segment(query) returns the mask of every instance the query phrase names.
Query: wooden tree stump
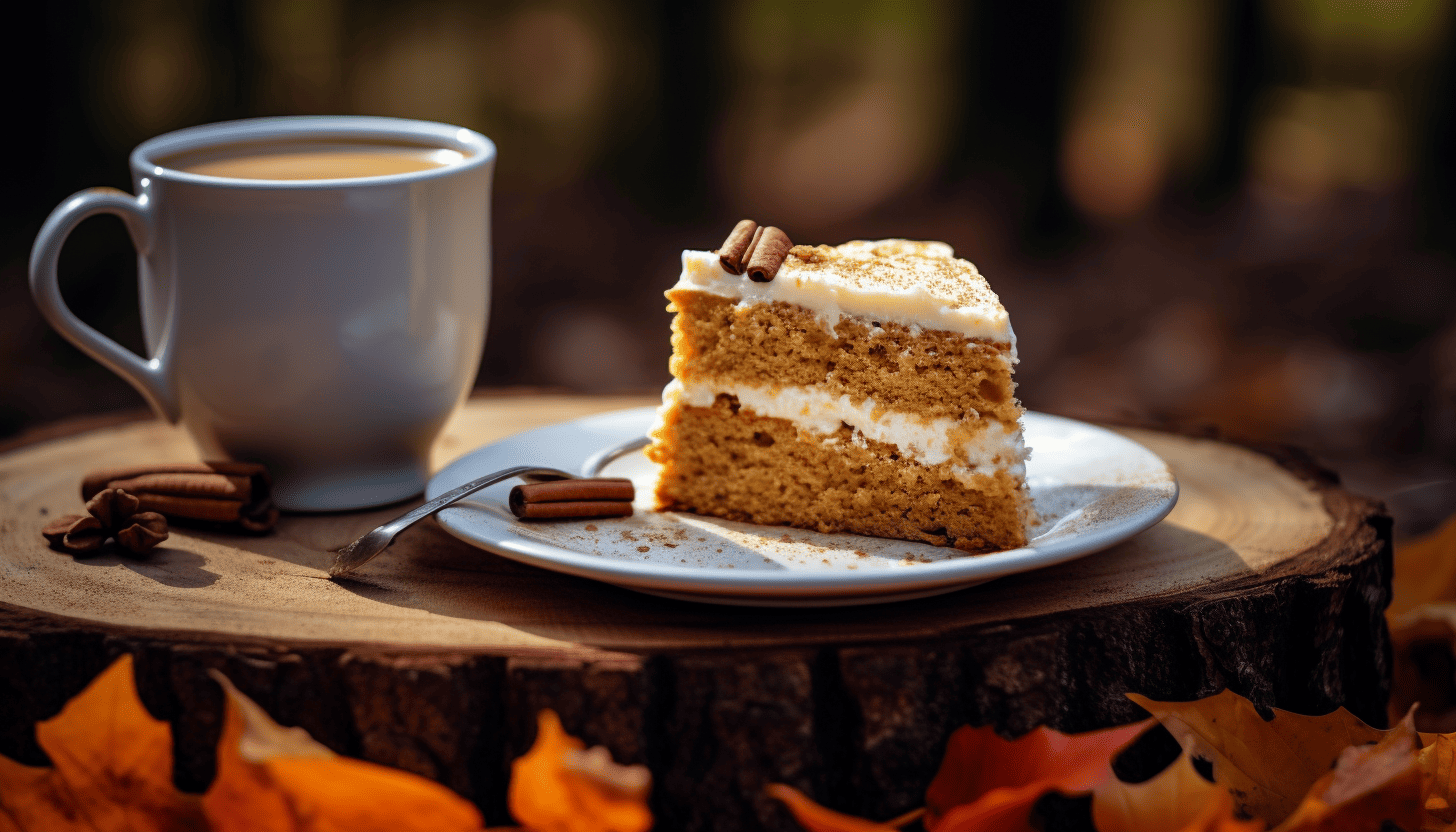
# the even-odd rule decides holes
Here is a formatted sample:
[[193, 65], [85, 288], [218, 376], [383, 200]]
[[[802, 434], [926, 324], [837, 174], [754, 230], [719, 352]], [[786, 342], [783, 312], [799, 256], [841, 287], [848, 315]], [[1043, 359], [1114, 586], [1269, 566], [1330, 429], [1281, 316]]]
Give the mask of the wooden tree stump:
[[[91, 467], [190, 458], [194, 452], [179, 430], [145, 420], [22, 445], [0, 456], [0, 747], [1, 754], [32, 764], [46, 763], [32, 731], [120, 653], [134, 653], [143, 701], [155, 715], [174, 723], [178, 785], [200, 791], [212, 778], [222, 694], [205, 671], [217, 667], [283, 724], [299, 725], [336, 751], [431, 776], [479, 803], [491, 823], [509, 822], [504, 799], [510, 761], [530, 747], [538, 709], [555, 708], [568, 730], [654, 772], [653, 807], [661, 830], [796, 828], [785, 811], [762, 794], [766, 782], [786, 782], [841, 810], [883, 819], [919, 805], [950, 733], [961, 724], [992, 724], [1010, 736], [1040, 724], [1076, 732], [1133, 720], [1142, 714], [1122, 695], [1130, 690], [1161, 699], [1192, 699], [1229, 687], [1263, 706], [1320, 714], [1343, 704], [1372, 724], [1383, 724], [1391, 670], [1383, 611], [1389, 600], [1390, 522], [1378, 503], [1341, 491], [1333, 477], [1293, 453], [1266, 454], [1206, 439], [1126, 429], [1172, 464], [1182, 487], [1181, 501], [1167, 520], [1129, 542], [1082, 560], [934, 598], [879, 606], [819, 609], [732, 608], [670, 601], [516, 564], [461, 543], [430, 523], [413, 529], [346, 586], [326, 580], [327, 553], [401, 510], [286, 517], [270, 536], [252, 538], [180, 529], [148, 559], [77, 559], [48, 550], [38, 531], [50, 518], [79, 510], [78, 482]], [[439, 464], [507, 433], [643, 401], [538, 396], [476, 399], [452, 422], [437, 451]]]

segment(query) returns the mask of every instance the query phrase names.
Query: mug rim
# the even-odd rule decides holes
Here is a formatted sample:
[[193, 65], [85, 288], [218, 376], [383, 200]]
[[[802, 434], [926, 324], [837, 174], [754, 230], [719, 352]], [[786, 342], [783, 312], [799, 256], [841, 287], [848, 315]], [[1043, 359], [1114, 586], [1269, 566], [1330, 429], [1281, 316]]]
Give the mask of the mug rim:
[[[491, 164], [496, 156], [495, 143], [478, 131], [438, 122], [375, 116], [285, 116], [244, 119], [194, 126], [156, 136], [139, 144], [130, 155], [130, 165], [137, 177], [218, 187], [275, 190], [314, 190], [375, 185], [388, 186], [451, 176]], [[302, 138], [353, 139], [421, 141], [464, 153], [461, 161], [420, 171], [344, 178], [285, 180], [225, 177], [187, 172], [158, 164], [160, 158], [223, 144]]]

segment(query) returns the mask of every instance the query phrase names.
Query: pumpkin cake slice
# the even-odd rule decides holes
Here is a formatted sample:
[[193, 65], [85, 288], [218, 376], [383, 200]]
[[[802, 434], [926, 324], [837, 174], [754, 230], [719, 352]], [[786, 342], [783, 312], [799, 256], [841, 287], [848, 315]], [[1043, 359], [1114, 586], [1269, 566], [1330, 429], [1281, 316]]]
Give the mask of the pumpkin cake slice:
[[761, 229], [746, 247], [734, 243], [752, 223], [745, 220], [719, 252], [684, 251], [680, 280], [666, 293], [673, 319], [671, 373], [647, 454], [662, 467], [656, 491], [657, 507], [756, 523], [920, 541], [980, 553], [1023, 546], [1033, 513], [1025, 482], [1026, 457], [1014, 384], [1015, 338], [1006, 311], [979, 272], [944, 243], [901, 240], [857, 241], [837, 246], [792, 246], [778, 229]]

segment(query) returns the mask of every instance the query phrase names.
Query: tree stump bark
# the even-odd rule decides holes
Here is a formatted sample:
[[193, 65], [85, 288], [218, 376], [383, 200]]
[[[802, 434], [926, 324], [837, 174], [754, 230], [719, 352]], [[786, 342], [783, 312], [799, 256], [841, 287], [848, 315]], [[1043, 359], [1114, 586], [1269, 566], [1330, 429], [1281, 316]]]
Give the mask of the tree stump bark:
[[[1167, 459], [1181, 482], [1181, 501], [1167, 520], [1126, 543], [1087, 558], [934, 598], [878, 606], [822, 609], [730, 608], [671, 601], [519, 565], [468, 546], [428, 523], [409, 531], [348, 588], [326, 580], [328, 552], [402, 510], [286, 517], [272, 536], [249, 538], [181, 528], [148, 559], [76, 559], [49, 550], [38, 531], [51, 517], [79, 510], [78, 483], [89, 468], [194, 457], [179, 430], [143, 420], [25, 444], [0, 457], [0, 754], [44, 765], [33, 731], [120, 653], [134, 653], [142, 699], [153, 714], [174, 724], [177, 783], [201, 791], [212, 776], [223, 695], [205, 671], [218, 668], [283, 724], [301, 726], [336, 751], [433, 777], [480, 804], [489, 823], [509, 823], [504, 801], [510, 761], [530, 747], [538, 709], [553, 708], [570, 732], [652, 769], [658, 830], [795, 829], [786, 811], [762, 794], [766, 783], [785, 782], [842, 811], [883, 819], [920, 805], [950, 733], [961, 724], [991, 724], [1011, 736], [1042, 723], [1072, 733], [1140, 718], [1126, 691], [1177, 701], [1231, 688], [1259, 705], [1319, 714], [1343, 705], [1374, 725], [1384, 724], [1391, 655], [1383, 615], [1390, 587], [1390, 522], [1380, 504], [1342, 491], [1334, 477], [1299, 455], [1143, 430], [1123, 431]], [[437, 450], [438, 463], [524, 428], [644, 402], [639, 400], [519, 396], [476, 399], [451, 423]]]

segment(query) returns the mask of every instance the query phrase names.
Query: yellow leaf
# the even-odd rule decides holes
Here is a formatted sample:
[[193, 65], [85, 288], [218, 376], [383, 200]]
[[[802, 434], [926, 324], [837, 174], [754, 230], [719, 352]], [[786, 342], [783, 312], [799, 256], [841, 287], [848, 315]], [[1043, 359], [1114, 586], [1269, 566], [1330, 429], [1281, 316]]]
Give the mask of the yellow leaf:
[[1163, 772], [1142, 784], [1128, 784], [1112, 776], [1094, 790], [1092, 805], [1093, 823], [1098, 832], [1147, 832], [1154, 829], [1163, 832], [1258, 832], [1265, 827], [1262, 821], [1239, 821], [1234, 816], [1234, 801], [1226, 789], [1206, 780], [1196, 772], [1189, 754], [1183, 753]]
[[567, 734], [554, 711], [542, 710], [538, 716], [538, 733], [532, 748], [512, 764], [512, 775], [508, 793], [508, 805], [515, 819], [533, 832], [643, 832], [652, 826], [653, 818], [645, 803], [650, 787], [650, 774], [644, 766], [625, 766], [614, 763], [606, 749], [599, 746], [587, 751], [582, 741]]
[[1418, 742], [1410, 715], [1374, 744], [1346, 748], [1339, 756], [1336, 766], [1317, 781], [1301, 803], [1276, 832], [1334, 832], [1338, 830], [1378, 830], [1393, 825], [1398, 829], [1414, 830], [1420, 828], [1424, 815], [1421, 798], [1422, 778], [1417, 756]]
[[311, 738], [304, 729], [281, 727], [221, 675], [213, 673], [227, 694], [227, 708], [218, 749], [217, 776], [201, 803], [214, 832], [446, 832], [480, 830], [483, 824], [475, 807], [445, 787], [411, 773], [337, 755]]
[[1212, 762], [1214, 782], [1230, 790], [1241, 813], [1275, 825], [1285, 819], [1298, 805], [1313, 784], [1330, 769], [1345, 748], [1379, 740], [1385, 732], [1372, 728], [1343, 708], [1322, 716], [1304, 716], [1274, 709], [1274, 719], [1266, 723], [1247, 699], [1225, 690], [1214, 696], [1192, 702], [1157, 702], [1133, 693], [1127, 695], [1165, 726], [1188, 754]]
[[900, 817], [886, 822], [876, 822], [838, 812], [824, 807], [797, 790], [787, 785], [775, 783], [765, 788], [769, 796], [784, 802], [799, 824], [810, 832], [894, 832], [922, 815], [924, 810], [916, 810]]
[[125, 654], [99, 675], [55, 717], [36, 725], [37, 740], [53, 762], [52, 768], [28, 767], [0, 758], [0, 822], [25, 830], [74, 830], [157, 832], [195, 828], [200, 822], [195, 799], [180, 793], [172, 784], [172, 745], [170, 725], [147, 714], [136, 693], [132, 657]]

